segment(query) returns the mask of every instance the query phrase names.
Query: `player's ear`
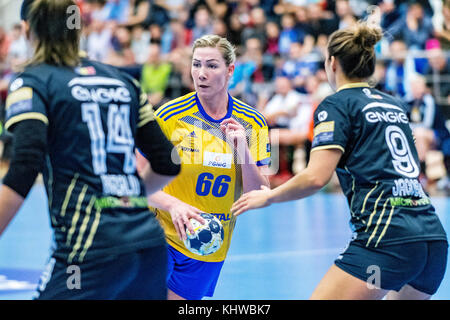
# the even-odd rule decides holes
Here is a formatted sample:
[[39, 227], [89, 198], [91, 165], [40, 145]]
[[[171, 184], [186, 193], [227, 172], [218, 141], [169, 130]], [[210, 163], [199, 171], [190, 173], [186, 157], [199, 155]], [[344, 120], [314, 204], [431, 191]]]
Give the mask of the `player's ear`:
[[29, 23], [23, 20], [22, 19], [21, 24], [23, 29], [25, 33], [27, 39], [30, 39], [30, 28]]
[[227, 68], [228, 73], [228, 77], [231, 78], [233, 74], [235, 69], [235, 65], [234, 64], [230, 64]]
[[337, 60], [335, 57], [336, 56], [331, 56], [330, 59], [330, 66], [333, 72], [336, 72], [337, 66], [338, 61]]

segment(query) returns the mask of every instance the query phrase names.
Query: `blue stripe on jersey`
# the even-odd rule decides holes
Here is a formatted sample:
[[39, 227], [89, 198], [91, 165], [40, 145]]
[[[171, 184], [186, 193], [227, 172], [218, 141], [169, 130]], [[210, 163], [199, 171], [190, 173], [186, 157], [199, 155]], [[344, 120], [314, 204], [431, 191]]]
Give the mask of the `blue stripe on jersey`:
[[263, 116], [258, 111], [251, 107], [247, 105], [245, 105], [239, 102], [235, 99], [233, 99], [235, 107], [240, 109], [241, 110], [245, 110], [252, 114], [256, 115], [264, 124], [266, 127], [267, 125], [267, 124]]
[[[156, 112], [158, 113], [156, 115], [161, 118], [165, 116], [168, 113], [175, 110], [179, 109], [193, 101], [195, 98], [195, 94], [185, 99], [168, 105], [162, 108], [160, 112]], [[173, 106], [176, 106], [173, 108], [169, 108]]]
[[[178, 114], [188, 110], [194, 107], [196, 105], [195, 103], [191, 105], [186, 108], [180, 110], [169, 115], [165, 118], [162, 120], [166, 121], [172, 117]], [[189, 103], [187, 103], [182, 106], [184, 106]]]
[[240, 111], [243, 109], [238, 109], [235, 104], [235, 106], [234, 111], [238, 113], [244, 114], [246, 116], [253, 119], [262, 129], [263, 126], [257, 119], [248, 113], [245, 112], [247, 111]]
[[256, 162], [256, 164], [257, 166], [270, 165], [271, 161], [271, 158], [267, 158]]

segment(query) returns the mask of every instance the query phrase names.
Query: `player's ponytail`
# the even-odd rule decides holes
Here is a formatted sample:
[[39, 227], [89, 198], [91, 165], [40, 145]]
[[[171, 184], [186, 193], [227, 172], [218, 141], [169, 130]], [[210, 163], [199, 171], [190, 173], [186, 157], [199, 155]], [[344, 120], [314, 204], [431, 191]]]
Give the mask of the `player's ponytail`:
[[361, 22], [349, 28], [336, 31], [331, 35], [328, 44], [328, 49], [329, 57], [334, 56], [339, 62], [346, 76], [351, 79], [356, 78], [360, 78], [361, 79], [370, 77], [374, 73], [376, 60], [374, 47], [379, 40], [381, 40], [383, 34], [381, 29], [375, 26], [371, 26], [366, 23]]
[[[71, 24], [74, 14], [79, 14], [76, 4], [73, 0], [34, 0], [30, 6], [26, 16], [30, 28], [29, 33], [35, 47], [33, 58], [26, 65], [33, 65], [42, 63], [46, 63], [59, 66], [67, 66], [74, 67], [79, 63], [80, 26]], [[73, 8], [77, 10], [70, 10]]]

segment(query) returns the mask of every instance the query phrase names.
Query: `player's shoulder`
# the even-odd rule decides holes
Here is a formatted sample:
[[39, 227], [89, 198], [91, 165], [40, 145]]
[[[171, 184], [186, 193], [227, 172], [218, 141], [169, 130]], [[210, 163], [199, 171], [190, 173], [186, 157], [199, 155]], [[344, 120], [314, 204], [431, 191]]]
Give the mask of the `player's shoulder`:
[[123, 86], [131, 86], [137, 88], [141, 87], [140, 86], [138, 81], [130, 75], [119, 68], [118, 67], [107, 64], [101, 62], [88, 59], [83, 59], [81, 66], [75, 69], [75, 72], [83, 76], [87, 76], [109, 78], [114, 79]]
[[171, 119], [176, 119], [187, 109], [192, 106], [196, 103], [196, 92], [191, 92], [187, 94], [179, 97], [175, 99], [171, 100], [159, 107], [155, 113], [156, 118], [161, 120], [165, 122]]
[[328, 109], [337, 108], [340, 106], [342, 107], [343, 104], [345, 104], [345, 97], [341, 97], [343, 96], [339, 94], [341, 92], [335, 92], [325, 97], [319, 104], [315, 111], [315, 113], [317, 113], [323, 109]]
[[30, 87], [36, 90], [45, 89], [47, 84], [49, 83], [49, 79], [54, 72], [54, 68], [52, 66], [45, 64], [39, 64], [25, 67], [24, 69], [16, 73], [10, 82], [8, 90], [11, 93], [23, 87]]
[[233, 101], [233, 112], [234, 110], [236, 116], [248, 122], [254, 123], [255, 124], [262, 128], [267, 127], [267, 123], [265, 118], [263, 114], [258, 111], [258, 110], [242, 101], [234, 97], [230, 96], [230, 99], [234, 100]]

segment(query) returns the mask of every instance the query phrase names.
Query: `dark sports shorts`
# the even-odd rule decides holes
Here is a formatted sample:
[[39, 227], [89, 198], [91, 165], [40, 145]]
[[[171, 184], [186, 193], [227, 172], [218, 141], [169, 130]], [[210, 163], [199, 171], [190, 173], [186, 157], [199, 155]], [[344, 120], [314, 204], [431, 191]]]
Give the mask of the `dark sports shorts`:
[[448, 242], [439, 240], [441, 241], [426, 241], [414, 242], [396, 245], [384, 246], [380, 248], [369, 248], [362, 244], [352, 241], [346, 249], [335, 261], [335, 265], [344, 271], [372, 285], [385, 290], [392, 290], [399, 291], [403, 286], [407, 284], [424, 293], [431, 295], [436, 292], [444, 276], [447, 263], [447, 258]]
[[173, 246], [168, 245], [168, 263], [167, 284], [169, 289], [178, 295], [188, 300], [201, 300], [204, 296], [212, 297], [214, 293], [215, 289], [224, 261], [220, 262], [205, 262], [189, 258], [172, 247]]
[[79, 265], [68, 265], [65, 259], [51, 257], [41, 277], [35, 299], [44, 300], [113, 300], [126, 300], [130, 299], [143, 300], [167, 300], [166, 274], [167, 270], [167, 246], [163, 245], [125, 254], [109, 256], [84, 262]]

